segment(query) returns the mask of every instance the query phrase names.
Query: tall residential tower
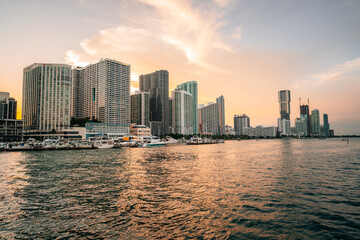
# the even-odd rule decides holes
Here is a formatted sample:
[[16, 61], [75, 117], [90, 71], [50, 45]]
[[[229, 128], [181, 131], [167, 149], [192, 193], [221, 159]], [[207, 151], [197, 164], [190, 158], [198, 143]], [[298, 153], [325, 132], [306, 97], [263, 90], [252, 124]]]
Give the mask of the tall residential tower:
[[177, 86], [178, 89], [183, 90], [191, 94], [192, 96], [192, 113], [193, 121], [192, 119], [193, 124], [192, 128], [193, 130], [193, 134], [197, 134], [198, 132], [198, 116], [197, 112], [198, 102], [198, 85], [196, 81], [190, 81], [181, 84]]
[[140, 88], [140, 92], [149, 92], [150, 96], [150, 121], [151, 133], [154, 135], [164, 135], [169, 133], [169, 116], [170, 118], [169, 109], [169, 75], [168, 71], [164, 70], [160, 70], [149, 74], [139, 76]]
[[24, 134], [38, 136], [45, 136], [52, 133], [55, 131], [59, 133], [66, 131], [70, 126], [71, 102], [71, 89], [72, 85], [71, 76], [71, 66], [64, 64], [53, 64], [35, 63], [23, 69], [23, 106], [22, 110], [24, 130]]

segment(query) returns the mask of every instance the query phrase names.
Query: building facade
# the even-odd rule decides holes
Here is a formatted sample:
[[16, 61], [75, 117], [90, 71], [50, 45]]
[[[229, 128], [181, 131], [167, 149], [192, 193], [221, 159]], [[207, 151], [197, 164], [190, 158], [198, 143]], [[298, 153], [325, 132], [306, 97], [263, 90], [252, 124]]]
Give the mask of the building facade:
[[319, 135], [320, 135], [320, 116], [319, 111], [320, 110], [316, 109], [311, 112], [311, 125], [312, 135], [316, 136]]
[[178, 89], [183, 90], [191, 94], [192, 96], [192, 105], [193, 121], [192, 119], [193, 124], [192, 128], [193, 130], [193, 134], [197, 134], [198, 132], [198, 115], [197, 111], [198, 105], [198, 85], [196, 81], [190, 81], [181, 84], [177, 86]]
[[324, 137], [328, 137], [329, 135], [330, 126], [328, 120], [328, 114], [324, 113], [326, 114], [323, 114], [323, 123], [324, 131], [323, 135]]
[[244, 114], [240, 115], [234, 115], [234, 127], [236, 135], [244, 135], [244, 128], [250, 127], [250, 121], [249, 117]]
[[244, 128], [244, 135], [246, 135], [250, 137], [257, 138], [261, 137], [266, 138], [275, 138], [277, 135], [277, 128], [274, 126], [268, 127], [258, 126], [254, 128], [252, 127], [248, 127]]
[[16, 119], [17, 115], [17, 101], [13, 98], [7, 97], [9, 98], [0, 99], [0, 119]]
[[304, 129], [304, 130], [306, 134], [306, 136], [309, 136], [311, 131], [311, 120], [310, 116], [309, 105], [301, 105], [300, 108], [300, 118], [302, 118], [306, 119], [306, 129]]
[[55, 132], [61, 135], [65, 131], [70, 128], [71, 107], [72, 75], [71, 66], [64, 64], [53, 64], [35, 63], [23, 69], [23, 106], [22, 110], [24, 135], [44, 137]]
[[130, 66], [131, 65], [114, 60], [108, 59], [102, 59], [97, 63], [89, 65], [83, 68], [77, 68], [73, 70], [73, 99], [72, 103], [73, 107], [73, 117], [78, 118], [89, 118], [93, 120], [97, 120], [102, 123], [114, 125], [130, 125], [131, 110], [130, 99]]
[[295, 134], [298, 136], [308, 136], [307, 133], [307, 128], [308, 130], [307, 123], [307, 118], [296, 118], [295, 123]]
[[132, 95], [131, 96], [131, 123], [134, 123], [138, 125], [145, 125], [146, 127], [150, 127], [150, 96], [148, 92], [144, 92], [136, 91], [136, 93]]
[[189, 135], [193, 134], [193, 101], [192, 94], [186, 91], [178, 89], [175, 89], [171, 95], [171, 118], [172, 116], [171, 123], [172, 123], [171, 127], [172, 133], [176, 133], [185, 135]]
[[151, 136], [151, 129], [148, 127], [144, 125], [137, 125], [131, 124], [130, 129], [130, 134], [133, 136]]
[[208, 106], [200, 105], [198, 110], [199, 122], [199, 131], [201, 134], [216, 135], [224, 135], [225, 133], [225, 103], [224, 98], [225, 97], [221, 96], [220, 97], [216, 99], [216, 103], [208, 103]]
[[168, 71], [164, 70], [160, 70], [149, 74], [139, 76], [139, 87], [141, 92], [149, 92], [150, 96], [150, 127], [153, 135], [164, 135], [169, 133], [169, 116], [170, 118], [169, 109], [169, 75]]
[[287, 136], [291, 135], [290, 128], [290, 105], [291, 99], [290, 90], [282, 90], [278, 92], [278, 98], [280, 114], [280, 118], [278, 120], [278, 128], [280, 135]]

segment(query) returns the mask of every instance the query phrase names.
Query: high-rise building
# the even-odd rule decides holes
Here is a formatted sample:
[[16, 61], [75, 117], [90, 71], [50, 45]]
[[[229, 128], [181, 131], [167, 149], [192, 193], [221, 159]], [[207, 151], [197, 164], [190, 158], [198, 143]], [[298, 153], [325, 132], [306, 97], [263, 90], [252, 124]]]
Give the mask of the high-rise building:
[[136, 91], [136, 93], [132, 95], [131, 96], [131, 123], [134, 123], [138, 125], [143, 125], [149, 127], [150, 127], [150, 109], [149, 94], [148, 92], [144, 92]]
[[295, 133], [299, 136], [307, 136], [307, 128], [308, 130], [307, 123], [307, 118], [303, 117], [299, 118], [296, 118], [295, 123]]
[[225, 135], [225, 101], [223, 96], [221, 96], [216, 99], [216, 102], [218, 106], [219, 124], [219, 129], [218, 131], [219, 135]]
[[221, 96], [220, 97], [216, 99], [216, 103], [208, 103], [208, 106], [200, 105], [198, 110], [199, 122], [199, 132], [205, 134], [220, 135], [224, 135], [225, 133], [225, 109], [224, 98], [225, 97]]
[[140, 91], [145, 92], [149, 92], [150, 96], [150, 125], [151, 131], [153, 135], [164, 135], [169, 133], [169, 75], [168, 71], [164, 70], [160, 70], [149, 74], [139, 76], [140, 86]]
[[309, 109], [309, 105], [301, 105], [300, 108], [300, 118], [305, 118], [307, 122], [306, 126], [306, 130], [305, 128], [304, 130], [306, 134], [306, 136], [309, 136], [310, 135], [311, 123], [310, 113]]
[[249, 117], [244, 114], [242, 115], [235, 115], [234, 118], [234, 127], [236, 135], [244, 135], [244, 128], [250, 127], [250, 121]]
[[7, 141], [8, 140], [17, 140], [21, 139], [22, 133], [22, 125], [23, 121], [22, 120], [18, 120], [16, 119], [17, 115], [17, 102], [14, 98], [10, 98], [10, 94], [6, 92], [0, 92], [0, 138]]
[[278, 98], [280, 110], [281, 119], [291, 120], [290, 119], [290, 100], [291, 102], [290, 90], [282, 90], [278, 92]]
[[282, 90], [278, 92], [278, 98], [280, 113], [280, 117], [278, 121], [278, 129], [281, 135], [289, 136], [291, 134], [290, 131], [291, 128], [290, 123], [290, 100], [291, 102], [290, 90]]
[[192, 130], [193, 128], [193, 134], [197, 134], [198, 132], [198, 116], [197, 112], [198, 102], [198, 86], [196, 81], [190, 81], [181, 84], [177, 86], [178, 89], [183, 90], [189, 92], [192, 96], [192, 105], [193, 121], [193, 125]]
[[129, 132], [131, 108], [130, 101], [130, 66], [131, 65], [114, 60], [108, 59], [102, 59], [97, 63], [89, 65], [83, 68], [76, 68], [73, 72], [73, 117], [78, 118], [85, 118], [87, 117], [93, 120], [97, 120], [102, 123], [123, 126], [123, 132]]
[[0, 119], [16, 119], [17, 115], [17, 101], [13, 98], [7, 97], [9, 98], [0, 99]]
[[24, 70], [23, 77], [23, 110], [22, 108], [24, 133], [25, 135], [44, 136], [55, 132], [64, 133], [70, 126], [71, 102], [71, 89], [72, 85], [71, 76], [71, 66], [64, 64], [51, 64], [35, 63], [23, 69]]
[[323, 119], [324, 135], [326, 137], [330, 136], [329, 135], [330, 126], [328, 120], [328, 114], [324, 113], [323, 115]]
[[171, 122], [172, 124], [171, 128], [173, 133], [177, 133], [187, 135], [193, 134], [193, 108], [192, 110], [193, 103], [192, 94], [186, 91], [178, 89], [174, 89], [176, 90], [172, 91], [171, 99], [172, 107], [171, 105], [172, 115], [171, 113], [172, 118]]
[[8, 92], [0, 92], [0, 100], [2, 100], [6, 98], [10, 98], [10, 93]]
[[311, 124], [312, 128], [311, 126], [312, 134], [315, 135], [319, 135], [320, 133], [320, 118], [319, 111], [320, 110], [316, 109], [311, 112]]

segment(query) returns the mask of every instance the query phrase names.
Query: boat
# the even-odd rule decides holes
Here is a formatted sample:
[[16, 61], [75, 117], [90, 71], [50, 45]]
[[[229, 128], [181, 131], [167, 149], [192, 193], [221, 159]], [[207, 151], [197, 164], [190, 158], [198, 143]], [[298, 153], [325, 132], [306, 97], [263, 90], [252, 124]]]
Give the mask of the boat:
[[0, 151], [5, 150], [5, 149], [7, 145], [6, 143], [0, 143]]
[[26, 142], [15, 142], [7, 144], [7, 145], [5, 148], [5, 150], [12, 151], [20, 151], [37, 150], [41, 150], [42, 148], [42, 143], [40, 142], [38, 142], [34, 139], [33, 138], [29, 138]]
[[96, 140], [94, 144], [95, 148], [100, 149], [107, 149], [114, 148], [114, 142], [111, 140]]
[[167, 147], [168, 146], [183, 144], [187, 144], [184, 142], [180, 142], [180, 141], [173, 138], [169, 136], [167, 136], [167, 137], [163, 139], [163, 141]]
[[90, 141], [84, 140], [83, 140], [78, 143], [77, 144], [77, 149], [94, 149], [95, 147], [94, 148], [94, 143]]
[[144, 138], [144, 141], [138, 146], [141, 147], [154, 147], [165, 146], [165, 143], [161, 141], [158, 137], [154, 136], [149, 136], [148, 138]]
[[56, 138], [49, 138], [51, 139], [47, 139], [43, 141], [42, 146], [43, 144], [43, 149], [46, 150], [54, 150], [56, 149], [56, 145], [58, 141], [58, 139]]
[[56, 150], [61, 150], [70, 149], [70, 144], [66, 141], [63, 139], [59, 139], [57, 143], [56, 144]]

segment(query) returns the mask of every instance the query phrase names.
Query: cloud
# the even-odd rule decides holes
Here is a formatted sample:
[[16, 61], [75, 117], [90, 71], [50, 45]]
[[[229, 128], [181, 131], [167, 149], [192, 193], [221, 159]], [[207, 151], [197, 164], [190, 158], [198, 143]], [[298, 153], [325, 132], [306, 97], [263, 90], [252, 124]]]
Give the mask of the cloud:
[[[142, 25], [130, 26], [125, 22], [116, 27], [103, 29], [97, 34], [80, 42], [81, 51], [69, 50], [66, 53], [66, 60], [68, 63], [84, 65], [82, 62], [96, 61], [100, 58], [105, 57], [110, 57], [132, 53], [140, 54], [138, 53], [158, 54], [160, 48], [174, 48], [170, 51], [181, 51], [188, 64], [192, 64], [206, 68], [213, 68], [209, 63], [209, 54], [213, 51], [226, 51], [231, 52], [232, 48], [222, 40], [218, 30], [226, 24], [221, 21], [222, 16], [229, 1], [217, 0], [204, 5], [198, 6], [195, 5], [196, 1], [190, 1], [172, 0], [174, 1], [162, 0], [153, 1], [147, 0], [139, 0], [143, 5], [152, 8], [151, 14], [142, 14]], [[130, 14], [128, 18], [134, 18]]]
[[325, 72], [312, 75], [311, 78], [316, 80], [318, 83], [322, 84], [326, 83], [330, 81], [334, 81], [352, 72], [360, 70], [360, 58], [356, 58], [356, 59], [340, 64], [339, 64], [332, 68], [325, 71]]

